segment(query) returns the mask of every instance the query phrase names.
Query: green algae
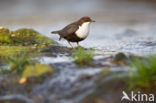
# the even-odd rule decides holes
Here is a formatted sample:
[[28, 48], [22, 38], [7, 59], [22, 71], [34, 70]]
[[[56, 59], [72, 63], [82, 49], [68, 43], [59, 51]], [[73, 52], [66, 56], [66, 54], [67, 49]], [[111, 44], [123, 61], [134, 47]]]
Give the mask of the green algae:
[[78, 47], [80, 48], [76, 48], [72, 54], [72, 56], [75, 60], [75, 63], [79, 65], [80, 66], [86, 65], [90, 65], [91, 63], [91, 61], [94, 56], [94, 50], [85, 51], [82, 47]]

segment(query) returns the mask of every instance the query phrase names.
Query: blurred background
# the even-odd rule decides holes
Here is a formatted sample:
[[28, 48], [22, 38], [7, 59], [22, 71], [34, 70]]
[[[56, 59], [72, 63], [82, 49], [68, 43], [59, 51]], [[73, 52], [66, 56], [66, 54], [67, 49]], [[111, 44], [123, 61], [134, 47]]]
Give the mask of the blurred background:
[[[80, 44], [84, 47], [91, 47], [96, 48], [101, 51], [109, 52], [116, 51], [122, 51], [126, 52], [126, 51], [135, 53], [155, 51], [155, 47], [151, 46], [146, 47], [146, 42], [151, 42], [155, 41], [155, 37], [156, 29], [156, 0], [0, 0], [0, 26], [9, 28], [14, 30], [23, 27], [33, 28], [37, 30], [43, 34], [57, 41], [59, 36], [50, 34], [51, 31], [61, 29], [68, 24], [78, 19], [83, 16], [89, 16], [97, 22], [93, 24], [92, 23], [89, 38], [81, 43]], [[68, 46], [66, 41], [60, 41], [60, 45]]]
[[69, 0], [63, 1], [65, 0], [0, 0], [0, 13], [1, 25], [7, 25], [11, 26], [22, 25], [39, 25], [50, 24], [56, 22], [58, 23], [64, 21], [70, 22], [74, 20], [76, 20], [85, 15], [91, 16], [93, 18], [97, 19], [98, 23], [123, 22], [128, 22], [132, 24], [140, 22], [152, 22], [152, 20], [155, 20], [156, 16], [155, 12], [156, 6], [155, 0], [78, 0], [80, 1], [74, 0]]

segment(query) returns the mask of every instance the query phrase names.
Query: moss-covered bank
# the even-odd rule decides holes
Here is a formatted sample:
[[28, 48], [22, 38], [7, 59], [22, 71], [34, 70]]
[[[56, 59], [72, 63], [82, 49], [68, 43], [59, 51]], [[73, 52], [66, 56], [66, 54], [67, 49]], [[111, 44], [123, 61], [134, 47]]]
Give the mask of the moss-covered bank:
[[[51, 48], [55, 42], [47, 37], [46, 37], [42, 35], [38, 32], [32, 29], [22, 28], [15, 31], [10, 31], [9, 29], [5, 28], [1, 28], [0, 31], [0, 72], [2, 74], [7, 73], [15, 75], [14, 77], [19, 79], [19, 83], [23, 83], [26, 82], [26, 79], [30, 77], [39, 76], [46, 73], [47, 72], [52, 72], [53, 70], [53, 68], [52, 67], [47, 65], [43, 65], [39, 63], [35, 60], [33, 58], [35, 57], [39, 54], [46, 49]], [[23, 81], [20, 79], [19, 78], [25, 78], [25, 81], [24, 80]]]

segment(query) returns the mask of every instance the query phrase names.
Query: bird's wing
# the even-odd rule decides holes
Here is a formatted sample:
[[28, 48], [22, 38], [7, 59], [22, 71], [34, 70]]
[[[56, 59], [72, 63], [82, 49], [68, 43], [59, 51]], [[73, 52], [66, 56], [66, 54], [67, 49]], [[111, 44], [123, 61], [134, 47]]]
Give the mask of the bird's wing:
[[71, 24], [70, 24], [64, 28], [62, 29], [62, 33], [63, 32], [61, 36], [65, 37], [71, 35], [76, 32], [79, 27], [77, 24], [73, 23]]

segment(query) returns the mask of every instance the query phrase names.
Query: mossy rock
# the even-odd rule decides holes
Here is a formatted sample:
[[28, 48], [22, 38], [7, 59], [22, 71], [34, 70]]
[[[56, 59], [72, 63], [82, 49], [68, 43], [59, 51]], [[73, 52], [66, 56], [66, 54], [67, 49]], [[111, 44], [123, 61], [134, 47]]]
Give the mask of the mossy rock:
[[15, 31], [9, 31], [9, 29], [3, 28], [1, 28], [0, 31], [0, 44], [3, 45], [25, 45], [25, 46], [37, 44], [50, 44], [54, 43], [54, 41], [45, 36], [42, 35], [38, 32], [33, 29], [23, 28], [19, 29]]
[[15, 31], [10, 31], [9, 29], [5, 28], [0, 28], [0, 59], [1, 59], [0, 61], [4, 61], [4, 57], [11, 57], [17, 55], [18, 55], [17, 57], [23, 54], [24, 53], [32, 53], [36, 54], [42, 52], [44, 50], [49, 48], [53, 46], [52, 44], [56, 42], [52, 40], [47, 37], [42, 35], [38, 32], [32, 29], [22, 28]]
[[9, 38], [11, 38], [10, 31], [9, 30], [5, 28], [1, 28], [0, 31], [0, 44], [9, 44], [14, 42]]
[[114, 56], [113, 61], [114, 63], [118, 64], [122, 65], [120, 64], [124, 65], [122, 64], [127, 64], [128, 57], [124, 54], [124, 53], [120, 52], [118, 53]]
[[13, 32], [12, 33], [12, 39], [13, 39], [15, 43], [23, 43], [25, 45], [38, 44], [40, 44], [45, 43], [43, 44], [49, 43], [53, 43], [54, 41], [50, 39], [49, 38], [42, 35], [36, 31], [32, 29], [31, 29], [22, 28], [17, 30]]
[[9, 34], [10, 33], [9, 29], [5, 28], [0, 28], [0, 33], [4, 33]]
[[53, 68], [51, 66], [43, 64], [37, 63], [34, 65], [27, 65], [25, 68], [25, 69], [22, 74], [22, 77], [26, 78], [31, 77], [35, 77], [40, 76], [48, 72], [51, 73], [53, 72]]
[[0, 56], [7, 57], [5, 56], [9, 56], [9, 57], [14, 55], [15, 54], [22, 54], [20, 53], [31, 51], [31, 47], [26, 46], [28, 47], [22, 46], [0, 46]]

